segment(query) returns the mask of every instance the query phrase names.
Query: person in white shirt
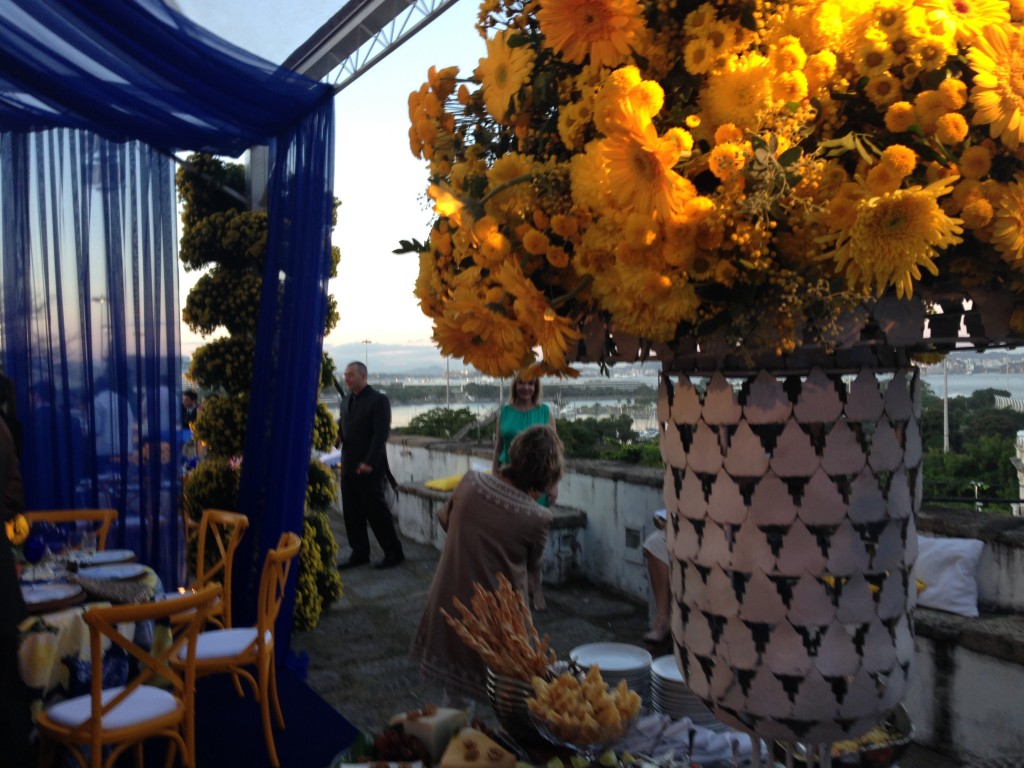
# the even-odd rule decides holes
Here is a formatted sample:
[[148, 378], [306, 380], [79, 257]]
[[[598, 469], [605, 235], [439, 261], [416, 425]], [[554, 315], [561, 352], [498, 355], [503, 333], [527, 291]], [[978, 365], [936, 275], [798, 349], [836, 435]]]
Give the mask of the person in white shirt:
[[93, 411], [95, 427], [94, 437], [99, 471], [109, 471], [112, 462], [120, 462], [122, 451], [127, 452], [133, 449], [133, 436], [136, 426], [135, 415], [128, 401], [122, 396], [112, 391], [107, 383], [100, 381], [93, 403]]

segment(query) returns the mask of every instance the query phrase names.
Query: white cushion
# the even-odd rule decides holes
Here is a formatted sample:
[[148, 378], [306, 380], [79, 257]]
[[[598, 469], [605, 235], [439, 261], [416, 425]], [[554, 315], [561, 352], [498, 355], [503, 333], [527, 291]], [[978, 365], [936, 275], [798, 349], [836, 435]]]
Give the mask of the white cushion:
[[[256, 627], [245, 627], [205, 631], [198, 634], [196, 652], [197, 661], [235, 657], [247, 649], [256, 640], [257, 632]], [[179, 653], [179, 658], [183, 660], [187, 657], [187, 647], [183, 647]], [[269, 643], [271, 639], [271, 634], [268, 630], [265, 635], [265, 642]]]
[[918, 536], [918, 556], [915, 567], [915, 577], [926, 585], [916, 601], [918, 605], [974, 618], [979, 615], [977, 604], [978, 594], [976, 576], [978, 565], [985, 543], [977, 539], [936, 538]]
[[[179, 700], [169, 692], [152, 686], [143, 685], [136, 689], [101, 718], [104, 731], [119, 729], [152, 719], [174, 713], [179, 704]], [[47, 716], [56, 723], [69, 727], [76, 727], [88, 720], [91, 715], [91, 695], [82, 695], [53, 705], [46, 710]], [[101, 699], [104, 704], [121, 692], [124, 686], [102, 690]]]

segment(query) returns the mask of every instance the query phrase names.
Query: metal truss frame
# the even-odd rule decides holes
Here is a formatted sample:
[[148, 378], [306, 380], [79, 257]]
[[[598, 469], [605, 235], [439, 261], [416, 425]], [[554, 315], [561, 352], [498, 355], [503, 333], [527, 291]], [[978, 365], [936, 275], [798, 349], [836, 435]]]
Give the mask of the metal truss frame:
[[453, 5], [458, 0], [351, 0], [316, 32], [284, 62], [283, 66], [317, 80], [328, 82], [338, 91], [355, 81], [361, 75]]

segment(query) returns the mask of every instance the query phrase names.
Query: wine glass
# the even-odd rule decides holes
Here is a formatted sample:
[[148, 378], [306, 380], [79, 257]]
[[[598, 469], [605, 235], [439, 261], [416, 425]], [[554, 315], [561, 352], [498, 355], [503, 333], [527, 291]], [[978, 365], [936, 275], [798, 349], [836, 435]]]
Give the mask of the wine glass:
[[607, 728], [601, 733], [599, 740], [589, 740], [594, 736], [583, 727], [577, 728], [563, 725], [557, 726], [530, 709], [529, 714], [534, 726], [539, 734], [554, 746], [569, 750], [592, 763], [598, 760], [610, 745], [622, 738], [629, 729], [632, 719]]
[[31, 568], [26, 571], [27, 574], [26, 581], [34, 581], [36, 576], [35, 572], [37, 564], [44, 558], [47, 552], [47, 546], [45, 538], [40, 533], [30, 533], [22, 545], [22, 553]]

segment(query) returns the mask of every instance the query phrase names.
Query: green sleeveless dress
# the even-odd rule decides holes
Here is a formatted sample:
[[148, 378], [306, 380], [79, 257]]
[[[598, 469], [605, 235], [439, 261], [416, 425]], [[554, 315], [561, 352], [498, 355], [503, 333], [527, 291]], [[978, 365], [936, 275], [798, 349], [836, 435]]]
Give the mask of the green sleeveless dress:
[[[548, 405], [543, 403], [523, 412], [508, 404], [503, 405], [500, 412], [500, 435], [502, 442], [502, 450], [499, 456], [499, 465], [504, 466], [509, 463], [508, 450], [512, 442], [517, 435], [531, 426], [540, 425], [549, 425], [551, 420], [550, 411]], [[543, 506], [549, 506], [546, 494], [536, 501]]]

